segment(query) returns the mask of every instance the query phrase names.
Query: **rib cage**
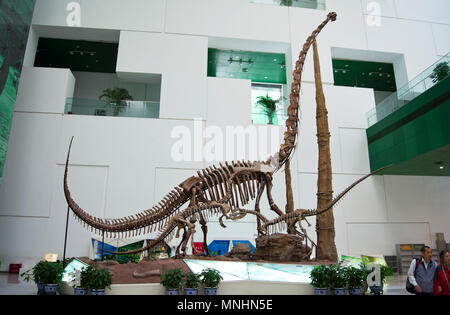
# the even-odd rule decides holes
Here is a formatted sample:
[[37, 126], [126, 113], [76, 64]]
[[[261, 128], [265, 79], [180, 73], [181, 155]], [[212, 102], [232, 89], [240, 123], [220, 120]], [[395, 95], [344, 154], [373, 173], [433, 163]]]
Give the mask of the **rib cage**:
[[[238, 208], [246, 205], [256, 197], [257, 190], [262, 181], [261, 175], [255, 172], [234, 177], [231, 184], [231, 187], [226, 187], [231, 177], [234, 172], [234, 168], [251, 168], [255, 165], [249, 161], [247, 162], [239, 161], [235, 162], [233, 161], [230, 166], [227, 161], [224, 166], [219, 162], [220, 167], [212, 166], [196, 173], [202, 180], [202, 189], [207, 196], [209, 201], [220, 201], [227, 202], [232, 209]], [[231, 188], [230, 198], [227, 198], [227, 188]]]

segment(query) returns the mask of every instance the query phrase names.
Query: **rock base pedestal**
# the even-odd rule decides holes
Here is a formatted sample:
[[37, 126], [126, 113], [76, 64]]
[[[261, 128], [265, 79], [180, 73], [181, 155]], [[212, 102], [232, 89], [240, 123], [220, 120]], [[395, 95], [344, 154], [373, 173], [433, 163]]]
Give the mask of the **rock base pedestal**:
[[293, 235], [277, 233], [271, 235], [259, 236], [256, 240], [256, 248], [252, 256], [253, 260], [263, 260], [285, 262], [301, 262], [308, 261], [310, 258], [311, 249], [304, 244], [303, 243], [303, 238], [297, 235]]

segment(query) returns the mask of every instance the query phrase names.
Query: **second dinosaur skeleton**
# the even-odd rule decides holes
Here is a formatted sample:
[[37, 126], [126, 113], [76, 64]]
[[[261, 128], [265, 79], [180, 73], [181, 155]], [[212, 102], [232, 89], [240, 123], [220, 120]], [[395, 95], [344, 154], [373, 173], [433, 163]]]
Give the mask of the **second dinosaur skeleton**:
[[[165, 240], [171, 239], [174, 235], [178, 236], [180, 231], [185, 232], [176, 252], [178, 256], [180, 248], [186, 255], [186, 246], [195, 233], [195, 224], [197, 220], [201, 223], [205, 245], [207, 237], [207, 229], [206, 222], [209, 215], [220, 215], [219, 222], [224, 227], [223, 218], [234, 220], [240, 219], [247, 214], [252, 214], [258, 217], [258, 233], [261, 235], [281, 224], [291, 224], [299, 223], [301, 229], [306, 237], [306, 231], [301, 227], [301, 223], [306, 217], [319, 214], [329, 210], [334, 205], [358, 183], [377, 172], [369, 174], [352, 184], [332, 201], [329, 206], [323, 209], [311, 210], [305, 210], [299, 209], [287, 215], [282, 212], [272, 199], [273, 174], [282, 167], [291, 156], [296, 146], [298, 127], [299, 95], [304, 62], [308, 51], [316, 37], [328, 22], [336, 20], [336, 13], [330, 12], [327, 17], [308, 38], [301, 51], [293, 73], [293, 80], [286, 124], [287, 130], [284, 135], [284, 142], [277, 153], [266, 161], [240, 161], [224, 164], [219, 163], [219, 167], [213, 166], [199, 171], [196, 176], [190, 177], [176, 187], [170, 192], [154, 207], [128, 217], [107, 220], [93, 217], [78, 206], [71, 196], [67, 182], [70, 151], [72, 145], [71, 141], [67, 158], [64, 176], [64, 191], [67, 202], [76, 217], [92, 231], [101, 234], [105, 233], [107, 237], [130, 237], [159, 231], [159, 235], [143, 248], [125, 252], [110, 252], [118, 255], [137, 253], [152, 247]], [[260, 212], [259, 204], [265, 189], [271, 210], [279, 216], [273, 220], [267, 220]], [[247, 210], [241, 209], [252, 200], [256, 200], [254, 210]], [[180, 209], [188, 203], [187, 209]]]

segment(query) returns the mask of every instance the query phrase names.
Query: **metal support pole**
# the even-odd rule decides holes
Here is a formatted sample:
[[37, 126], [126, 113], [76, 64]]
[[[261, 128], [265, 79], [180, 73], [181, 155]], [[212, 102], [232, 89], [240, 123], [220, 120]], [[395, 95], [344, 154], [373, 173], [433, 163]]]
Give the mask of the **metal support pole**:
[[103, 252], [104, 248], [104, 231], [102, 231], [102, 248], [101, 257], [101, 261], [103, 261], [104, 257], [103, 258], [104, 254], [103, 256], [104, 250]]
[[69, 217], [69, 213], [70, 209], [68, 205], [67, 210], [66, 224], [65, 233], [64, 249], [63, 256], [63, 268], [65, 268], [66, 249], [67, 241], [68, 227]]

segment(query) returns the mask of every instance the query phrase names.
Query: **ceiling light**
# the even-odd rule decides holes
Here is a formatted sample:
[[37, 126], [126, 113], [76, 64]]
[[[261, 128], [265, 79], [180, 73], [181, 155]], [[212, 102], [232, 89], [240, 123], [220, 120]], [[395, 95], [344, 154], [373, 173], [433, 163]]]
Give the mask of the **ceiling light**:
[[444, 166], [440, 166], [440, 169], [443, 170], [444, 168]]

